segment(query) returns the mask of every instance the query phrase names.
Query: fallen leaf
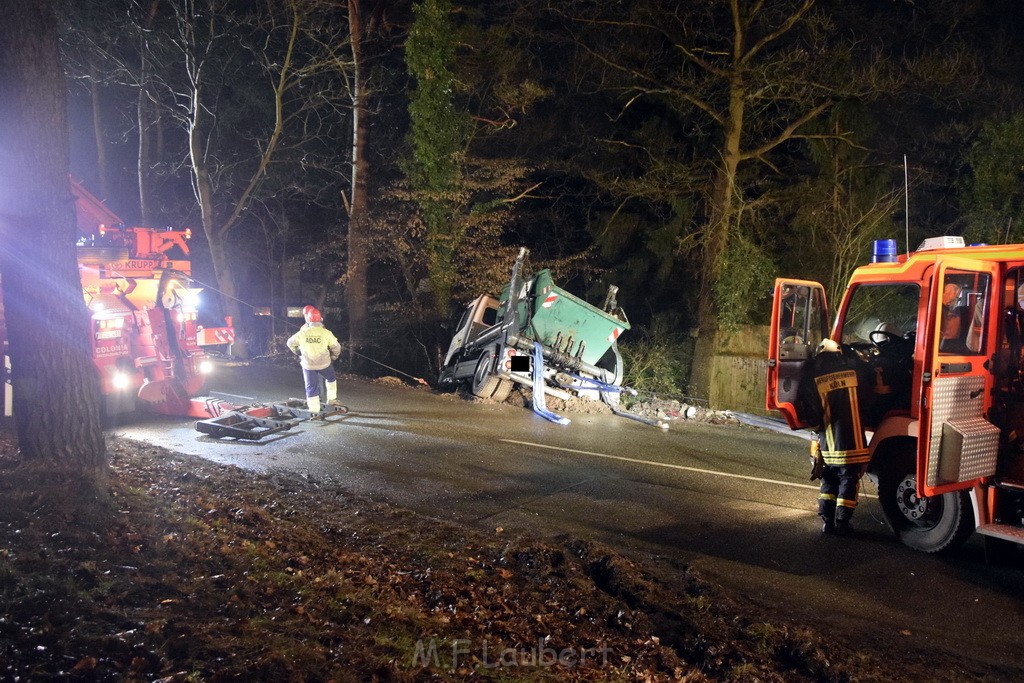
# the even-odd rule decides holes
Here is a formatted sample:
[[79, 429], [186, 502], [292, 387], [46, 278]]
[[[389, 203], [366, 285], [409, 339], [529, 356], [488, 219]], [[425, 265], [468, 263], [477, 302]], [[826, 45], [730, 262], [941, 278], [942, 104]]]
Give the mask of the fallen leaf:
[[87, 656], [78, 661], [71, 669], [71, 673], [80, 673], [94, 670], [98, 663], [97, 657]]

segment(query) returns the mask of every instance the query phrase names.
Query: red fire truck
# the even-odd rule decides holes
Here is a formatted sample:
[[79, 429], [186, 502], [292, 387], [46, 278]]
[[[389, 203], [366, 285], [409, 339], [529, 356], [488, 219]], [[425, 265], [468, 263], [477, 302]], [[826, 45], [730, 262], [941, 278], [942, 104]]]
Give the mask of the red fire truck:
[[959, 236], [927, 239], [915, 253], [897, 254], [891, 239], [877, 249], [875, 262], [857, 268], [850, 280], [831, 330], [823, 286], [814, 282], [789, 279], [776, 280], [769, 357], [767, 408], [779, 410], [793, 429], [805, 426], [797, 409], [802, 366], [827, 336], [870, 365], [874, 379], [874, 407], [865, 410], [870, 430], [871, 461], [868, 472], [877, 482], [880, 504], [897, 537], [910, 548], [936, 553], [961, 543], [975, 531], [985, 536], [989, 549], [1009, 550], [1024, 542], [1024, 245], [966, 246]]

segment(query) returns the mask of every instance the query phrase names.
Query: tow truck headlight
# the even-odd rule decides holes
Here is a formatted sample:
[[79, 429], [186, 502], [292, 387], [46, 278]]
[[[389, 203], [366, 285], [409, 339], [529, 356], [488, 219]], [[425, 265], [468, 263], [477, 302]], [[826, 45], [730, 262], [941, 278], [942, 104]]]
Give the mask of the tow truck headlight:
[[200, 297], [199, 295], [203, 288], [188, 288], [182, 296], [183, 309], [190, 312], [194, 312], [198, 311], [200, 303]]
[[199, 363], [199, 372], [204, 375], [212, 373], [214, 367], [212, 362], [208, 360], [204, 360]]
[[119, 371], [114, 373], [111, 380], [111, 383], [114, 389], [119, 390], [123, 390], [128, 388], [130, 381], [128, 374]]

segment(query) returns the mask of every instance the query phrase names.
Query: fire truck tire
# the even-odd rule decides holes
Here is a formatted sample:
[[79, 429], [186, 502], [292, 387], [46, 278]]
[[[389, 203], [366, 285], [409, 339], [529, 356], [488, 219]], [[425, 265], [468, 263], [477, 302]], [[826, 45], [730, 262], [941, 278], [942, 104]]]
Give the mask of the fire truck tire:
[[[503, 387], [504, 382], [501, 378], [494, 375], [492, 369], [494, 353], [488, 348], [482, 352], [477, 363], [471, 383], [471, 391], [477, 397], [501, 401], [507, 398], [510, 387]], [[504, 390], [504, 397], [495, 396]]]
[[893, 530], [900, 541], [912, 549], [928, 553], [936, 553], [952, 549], [966, 541], [975, 528], [970, 498], [966, 491], [951, 492], [933, 497], [918, 497], [915, 492], [916, 478], [913, 451], [908, 451], [888, 463], [879, 474], [878, 491], [880, 503]]

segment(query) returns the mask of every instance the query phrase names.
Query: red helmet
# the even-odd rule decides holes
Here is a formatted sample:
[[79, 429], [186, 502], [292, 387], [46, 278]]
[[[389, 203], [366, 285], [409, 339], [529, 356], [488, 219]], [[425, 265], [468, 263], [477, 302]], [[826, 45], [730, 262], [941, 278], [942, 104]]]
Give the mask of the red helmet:
[[311, 305], [304, 306], [303, 313], [304, 317], [307, 324], [322, 322], [322, 315], [318, 309]]

